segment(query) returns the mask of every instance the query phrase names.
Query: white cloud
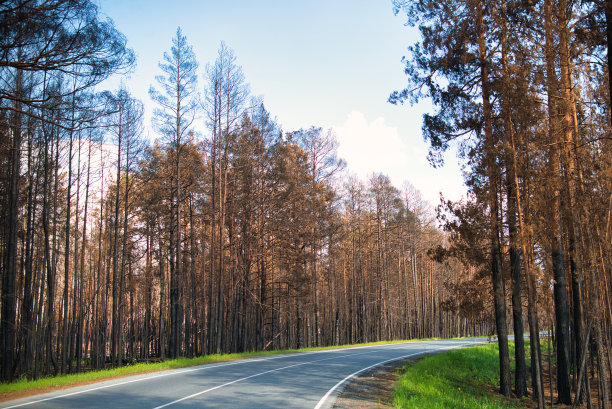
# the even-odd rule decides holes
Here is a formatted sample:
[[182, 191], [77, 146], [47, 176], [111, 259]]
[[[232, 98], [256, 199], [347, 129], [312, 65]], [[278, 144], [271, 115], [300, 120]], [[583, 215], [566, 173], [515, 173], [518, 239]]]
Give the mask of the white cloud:
[[381, 172], [385, 173], [390, 169], [400, 166], [405, 159], [405, 146], [399, 135], [397, 128], [385, 125], [384, 118], [380, 117], [370, 123], [366, 119], [363, 113], [356, 111], [352, 111], [343, 125], [334, 128], [339, 142], [339, 155], [347, 160], [349, 168], [363, 178], [374, 172]]
[[396, 127], [387, 125], [384, 118], [380, 117], [370, 122], [366, 118], [364, 114], [358, 111], [351, 111], [343, 125], [334, 127], [339, 144], [338, 154], [347, 161], [349, 171], [357, 174], [362, 180], [366, 180], [372, 173], [382, 173], [388, 175], [395, 186], [400, 189], [406, 180], [421, 192], [424, 199], [434, 205], [438, 204], [440, 191], [444, 194], [445, 198], [456, 200], [466, 193], [463, 183], [460, 170], [453, 155], [449, 152], [445, 167], [438, 169], [432, 168], [427, 161], [427, 147], [420, 135], [408, 135], [400, 134], [400, 130]]

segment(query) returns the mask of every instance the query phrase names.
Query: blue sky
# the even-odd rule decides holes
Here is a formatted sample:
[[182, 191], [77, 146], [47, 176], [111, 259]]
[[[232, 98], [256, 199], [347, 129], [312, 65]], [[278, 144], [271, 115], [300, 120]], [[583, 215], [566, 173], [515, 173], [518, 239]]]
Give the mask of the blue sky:
[[[421, 117], [429, 105], [395, 106], [387, 102], [389, 92], [402, 88], [406, 81], [401, 60], [409, 45], [418, 38], [414, 30], [404, 26], [404, 18], [393, 14], [390, 0], [312, 0], [308, 1], [190, 0], [98, 0], [102, 15], [111, 18], [119, 30], [127, 36], [129, 46], [137, 53], [137, 67], [125, 81], [132, 94], [146, 104], [148, 129], [153, 104], [148, 95], [148, 89], [160, 71], [157, 64], [169, 47], [179, 25], [199, 60], [202, 75], [206, 63], [214, 61], [220, 42], [225, 41], [234, 51], [254, 95], [262, 96], [266, 107], [286, 131], [315, 126], [334, 129], [340, 143], [339, 154], [348, 161], [348, 169], [364, 179], [373, 172], [381, 172], [388, 175], [398, 188], [407, 180], [423, 193], [423, 198], [437, 205], [440, 190], [446, 198], [457, 199], [465, 192], [456, 158], [452, 152], [446, 156], [447, 165], [442, 169], [432, 169], [426, 161], [427, 147], [421, 136]], [[205, 87], [201, 74], [199, 86], [202, 91]]]

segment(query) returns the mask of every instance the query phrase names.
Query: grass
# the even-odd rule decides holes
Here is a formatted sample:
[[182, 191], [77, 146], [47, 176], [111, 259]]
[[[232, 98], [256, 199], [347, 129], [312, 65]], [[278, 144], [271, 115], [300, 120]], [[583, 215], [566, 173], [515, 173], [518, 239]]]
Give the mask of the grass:
[[[18, 393], [22, 395], [32, 394], [79, 385], [125, 376], [193, 366], [213, 363], [233, 361], [258, 356], [336, 349], [364, 346], [369, 346], [417, 341], [419, 340], [398, 340], [396, 341], [385, 341], [350, 345], [295, 349], [291, 350], [269, 351], [250, 352], [227, 354], [215, 354], [192, 358], [181, 358], [159, 362], [141, 363], [110, 369], [40, 378], [36, 380], [21, 379], [10, 383], [0, 383], [0, 400], [12, 398]], [[433, 337], [426, 340], [434, 340]]]
[[498, 349], [496, 343], [451, 351], [426, 357], [411, 365], [405, 366], [405, 373], [401, 376], [393, 396], [393, 403], [396, 408], [440, 409], [445, 408], [477, 408], [486, 409], [509, 408], [521, 408], [520, 401], [516, 400], [509, 400], [496, 393], [492, 388], [499, 388], [499, 372]]
[[199, 365], [204, 364], [229, 361], [247, 358], [255, 354], [250, 353], [242, 354], [217, 354], [194, 358], [181, 358], [159, 362], [147, 363], [137, 363], [132, 365], [115, 368], [84, 372], [76, 374], [70, 374], [46, 377], [35, 380], [22, 379], [11, 383], [0, 383], [0, 395], [18, 391], [25, 391], [30, 390], [34, 391], [61, 388], [124, 376]]

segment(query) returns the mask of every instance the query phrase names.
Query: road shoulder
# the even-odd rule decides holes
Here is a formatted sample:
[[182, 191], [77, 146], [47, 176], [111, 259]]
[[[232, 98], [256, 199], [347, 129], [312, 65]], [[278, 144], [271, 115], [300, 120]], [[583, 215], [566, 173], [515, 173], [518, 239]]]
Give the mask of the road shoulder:
[[417, 361], [419, 357], [400, 359], [374, 368], [363, 373], [349, 382], [337, 397], [332, 407], [335, 409], [369, 409], [392, 408], [393, 391], [401, 374], [400, 369], [408, 363]]

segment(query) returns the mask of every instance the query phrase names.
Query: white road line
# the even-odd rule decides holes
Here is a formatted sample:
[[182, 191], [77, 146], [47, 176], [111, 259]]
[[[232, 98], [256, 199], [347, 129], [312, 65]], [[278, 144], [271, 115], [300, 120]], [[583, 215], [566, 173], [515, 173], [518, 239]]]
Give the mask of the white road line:
[[[5, 407], [2, 409], [11, 409], [48, 401], [82, 394], [90, 392], [138, 382], [150, 380], [158, 378], [215, 368], [227, 366], [243, 364], [251, 362], [257, 362], [273, 360], [284, 358], [314, 354], [329, 353], [337, 353], [344, 352], [348, 350], [366, 349], [390, 345], [398, 345], [402, 346], [408, 344], [416, 344], [412, 342], [406, 342], [397, 344], [381, 344], [350, 348], [344, 348], [316, 351], [305, 352], [296, 354], [284, 354], [272, 357], [248, 359], [236, 361], [213, 364], [203, 364], [191, 369], [173, 370], [160, 374], [104, 385], [64, 394], [36, 400]], [[309, 363], [321, 361], [320, 360], [307, 362]], [[221, 385], [213, 389], [219, 388], [226, 385]], [[324, 359], [324, 360], [336, 358], [335, 357]], [[237, 380], [230, 383], [241, 381]]]
[[[342, 358], [342, 356], [333, 356], [328, 358], [313, 360], [315, 361], [301, 362], [296, 364], [284, 366], [281, 368], [277, 368], [247, 376], [243, 378], [233, 380], [233, 381], [224, 383], [224, 384], [213, 387], [204, 391], [198, 392], [193, 394], [153, 408], [154, 409], [160, 409], [181, 402], [185, 400], [190, 399], [221, 388], [259, 376], [269, 373], [281, 371], [285, 369], [292, 368], [299, 366], [312, 364], [316, 362], [327, 361], [331, 359]], [[343, 356], [348, 356], [363, 355], [368, 352], [365, 352], [361, 354], [347, 354]]]
[[[168, 372], [141, 378], [94, 387], [83, 390], [37, 400], [23, 403], [11, 406], [5, 407], [2, 409], [11, 409], [30, 405], [42, 402], [58, 399], [90, 392], [143, 381], [169, 376], [182, 374], [202, 370], [254, 362], [266, 361], [290, 357], [292, 354], [285, 354], [267, 358], [262, 358], [250, 359], [212, 364], [207, 364], [199, 365], [194, 368], [178, 370], [167, 370]], [[319, 351], [307, 352], [303, 354], [310, 354], [324, 352], [330, 352], [341, 351], [339, 350], [327, 350], [325, 351]], [[112, 379], [107, 381], [112, 383]]]
[[[265, 374], [278, 371], [297, 366], [303, 365], [308, 363], [300, 363], [287, 366], [270, 370], [252, 375], [245, 377], [213, 387], [208, 389], [176, 400], [156, 407], [153, 409], [160, 409], [192, 398], [226, 386], [234, 384], [245, 380]], [[326, 359], [332, 359], [331, 357]]]
[[[202, 370], [247, 363], [252, 362], [257, 362], [273, 360], [291, 357], [301, 355], [305, 355], [327, 353], [345, 352], [347, 350], [353, 350], [370, 348], [394, 344], [378, 344], [358, 347], [331, 349], [298, 353], [281, 354], [276, 356], [263, 358], [249, 358], [241, 360], [229, 362], [225, 362], [214, 364], [203, 364], [191, 369], [173, 370], [168, 370], [169, 372], [137, 379], [129, 380], [91, 388], [83, 390], [50, 397], [5, 407], [2, 409], [11, 409], [30, 405], [38, 403], [62, 398], [86, 393], [98, 390], [105, 389], [148, 380]], [[401, 346], [410, 342], [400, 343]], [[112, 379], [107, 381], [112, 383]]]
[[[414, 353], [390, 359], [376, 363], [353, 373], [349, 375], [340, 381], [327, 392], [321, 399], [313, 409], [321, 409], [324, 403], [335, 390], [344, 383], [349, 380], [363, 372], [367, 370], [384, 364], [390, 362], [430, 352], [431, 351], [423, 351]], [[451, 346], [448, 347], [436, 349], [436, 351], [458, 348], [462, 346]]]
[[[266, 374], [294, 367], [311, 364], [318, 362], [340, 358], [350, 356], [355, 356], [367, 354], [367, 352], [359, 354], [346, 354], [343, 356], [335, 356], [327, 358], [311, 361], [303, 362], [291, 365], [262, 372], [228, 382], [193, 394], [162, 405], [158, 406], [152, 409], [159, 409], [167, 407], [172, 405], [204, 394], [221, 388], [227, 386], [252, 378]], [[396, 348], [388, 348], [391, 349], [398, 349]], [[402, 359], [401, 358], [394, 358], [396, 359]], [[392, 344], [386, 344], [389, 345], [394, 345]]]
[[[83, 390], [50, 397], [7, 407], [2, 409], [9, 409], [31, 405], [37, 403], [53, 400], [85, 393], [108, 388], [154, 379], [174, 375], [201, 370], [202, 368], [197, 368], [170, 372], [146, 377], [142, 378], [104, 385]], [[223, 363], [226, 365], [208, 365], [208, 367], [214, 367], [234, 365], [239, 362], [232, 362], [230, 363]]]

